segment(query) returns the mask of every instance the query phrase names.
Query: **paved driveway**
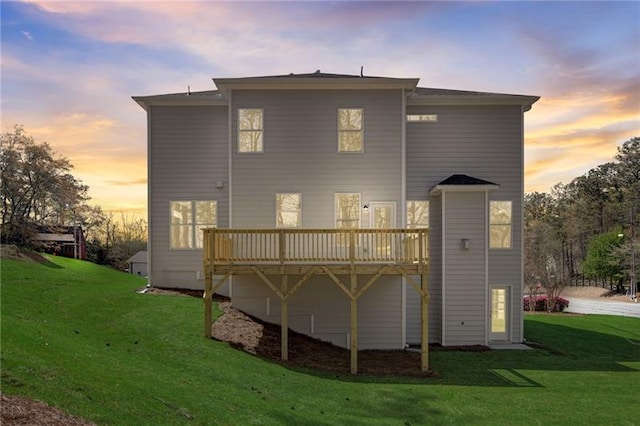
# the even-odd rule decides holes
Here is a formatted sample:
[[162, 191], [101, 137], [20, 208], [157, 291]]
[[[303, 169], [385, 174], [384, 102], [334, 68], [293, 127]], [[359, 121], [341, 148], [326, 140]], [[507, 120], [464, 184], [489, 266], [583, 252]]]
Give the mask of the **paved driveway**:
[[595, 314], [614, 315], [640, 318], [640, 303], [609, 301], [599, 301], [597, 300], [569, 297], [570, 305], [565, 311], [574, 313]]

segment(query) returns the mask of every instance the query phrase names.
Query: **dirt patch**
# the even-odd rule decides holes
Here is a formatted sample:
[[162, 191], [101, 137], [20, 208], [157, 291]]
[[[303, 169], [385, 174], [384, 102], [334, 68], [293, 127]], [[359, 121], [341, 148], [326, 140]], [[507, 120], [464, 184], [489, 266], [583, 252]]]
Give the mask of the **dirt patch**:
[[16, 396], [0, 395], [1, 401], [0, 406], [2, 425], [36, 425], [73, 426], [96, 425], [78, 417], [68, 414], [43, 402], [20, 396]]
[[0, 258], [24, 261], [33, 261], [41, 263], [46, 265], [50, 265], [51, 263], [48, 259], [41, 254], [27, 249], [22, 248], [12, 245], [2, 244], [0, 247]]

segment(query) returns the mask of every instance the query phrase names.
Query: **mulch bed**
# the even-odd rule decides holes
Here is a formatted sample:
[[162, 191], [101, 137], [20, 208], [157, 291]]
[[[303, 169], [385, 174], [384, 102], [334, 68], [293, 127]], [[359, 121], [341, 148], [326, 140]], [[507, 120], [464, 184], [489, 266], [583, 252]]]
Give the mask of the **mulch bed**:
[[24, 397], [18, 396], [0, 395], [1, 400], [0, 407], [2, 425], [40, 425], [63, 426], [77, 426], [96, 425], [82, 419], [63, 412], [42, 402]]
[[[222, 300], [219, 305], [223, 313], [212, 326], [213, 339], [230, 343], [234, 347], [281, 365], [310, 369], [343, 375], [350, 374], [350, 351], [308, 336], [289, 330], [288, 336], [289, 342], [288, 361], [281, 360], [281, 326], [259, 320], [233, 308], [228, 300]], [[420, 368], [420, 352], [413, 350], [363, 350], [358, 352], [358, 373], [363, 375], [429, 377], [437, 375], [431, 371], [423, 373]], [[444, 347], [430, 344], [430, 352], [447, 350], [480, 352], [491, 350], [485, 346]]]

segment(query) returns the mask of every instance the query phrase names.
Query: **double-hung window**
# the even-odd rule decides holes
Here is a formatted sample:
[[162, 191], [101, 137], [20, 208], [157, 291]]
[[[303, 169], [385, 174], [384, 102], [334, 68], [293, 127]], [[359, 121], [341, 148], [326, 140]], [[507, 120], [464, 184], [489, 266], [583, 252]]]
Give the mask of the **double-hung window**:
[[299, 228], [302, 226], [301, 205], [301, 194], [295, 193], [276, 193], [276, 228]]
[[335, 214], [336, 220], [336, 229], [358, 229], [360, 226], [360, 193], [335, 193], [335, 204], [336, 210]]
[[364, 110], [360, 108], [347, 108], [343, 109], [338, 109], [338, 152], [364, 152], [364, 129], [363, 131]]
[[171, 201], [170, 206], [171, 223], [170, 226], [170, 249], [191, 249], [203, 247], [203, 229], [217, 226], [217, 201]]
[[257, 108], [240, 108], [238, 111], [238, 152], [243, 153], [259, 153], [263, 152], [263, 109]]
[[429, 228], [429, 201], [423, 200], [417, 200], [413, 201], [407, 201], [407, 229], [418, 229]]
[[512, 201], [490, 201], [489, 214], [489, 247], [493, 249], [510, 249], [512, 246]]

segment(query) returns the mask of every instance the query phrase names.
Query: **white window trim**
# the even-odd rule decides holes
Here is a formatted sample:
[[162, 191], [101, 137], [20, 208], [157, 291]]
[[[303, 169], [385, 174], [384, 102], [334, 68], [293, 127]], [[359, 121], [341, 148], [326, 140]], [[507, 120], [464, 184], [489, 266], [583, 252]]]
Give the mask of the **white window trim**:
[[[195, 208], [196, 202], [211, 202], [214, 204], [215, 212], [215, 223], [210, 226], [217, 228], [218, 224], [218, 201], [216, 200], [206, 199], [208, 200], [169, 200], [169, 250], [183, 251], [188, 250], [203, 250], [203, 247], [196, 247], [196, 229], [198, 224], [196, 221], [196, 215]], [[175, 202], [187, 203], [191, 203], [192, 221], [188, 226], [190, 226], [191, 237], [194, 245], [193, 247], [171, 247], [172, 241], [171, 236], [173, 223], [171, 221], [172, 209], [171, 204]], [[185, 224], [180, 226], [186, 226]]]
[[[336, 122], [337, 130], [337, 152], [340, 154], [359, 154], [364, 153], [365, 141], [365, 125], [364, 121], [365, 117], [363, 107], [341, 107], [337, 109], [337, 124]], [[340, 125], [340, 110], [357, 110], [361, 111], [361, 126], [360, 130], [362, 137], [361, 149], [357, 151], [345, 151], [341, 150], [340, 143], [340, 138], [341, 132], [357, 132], [354, 130], [341, 130]]]
[[406, 122], [409, 123], [437, 123], [439, 118], [437, 114], [412, 114], [408, 113], [406, 116]]
[[[299, 229], [303, 227], [303, 220], [302, 197], [302, 193], [290, 192], [281, 192], [275, 194], [275, 198], [276, 202], [275, 206], [275, 227], [278, 229]], [[299, 213], [300, 221], [298, 225], [299, 226], [291, 227], [278, 226], [278, 213], [277, 196], [280, 195], [297, 195], [299, 198]], [[291, 210], [282, 210], [286, 212]]]
[[[488, 245], [490, 250], [513, 250], [514, 247], [513, 242], [513, 232], [514, 228], [513, 219], [513, 200], [489, 200], [488, 225], [488, 234], [489, 238]], [[510, 203], [510, 221], [508, 224], [504, 223], [492, 223], [491, 218], [491, 206], [493, 202], [506, 202]], [[491, 229], [493, 225], [498, 226], [510, 226], [510, 239], [508, 247], [493, 247], [491, 244]]]
[[[265, 129], [264, 131], [265, 123], [264, 108], [244, 107], [237, 107], [237, 135], [236, 139], [237, 149], [237, 153], [242, 155], [249, 154], [247, 155], [256, 154], [260, 154], [264, 153], [265, 139]], [[240, 136], [241, 132], [256, 131], [254, 130], [245, 130], [241, 129], [240, 110], [257, 110], [261, 111], [262, 123], [262, 128], [260, 129], [262, 138], [261, 150], [257, 151], [240, 151]]]

